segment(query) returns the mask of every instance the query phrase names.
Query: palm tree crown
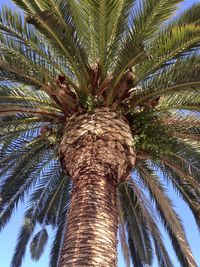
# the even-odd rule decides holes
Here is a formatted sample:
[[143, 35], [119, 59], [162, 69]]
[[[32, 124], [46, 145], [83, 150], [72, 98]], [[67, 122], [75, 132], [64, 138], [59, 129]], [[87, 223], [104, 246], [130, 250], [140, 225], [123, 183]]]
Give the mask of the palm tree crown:
[[[59, 150], [67, 119], [77, 114], [91, 113], [98, 108], [113, 110], [127, 121], [132, 131], [132, 142], [136, 155], [136, 162], [131, 177], [118, 187], [119, 232], [126, 262], [129, 267], [131, 259], [136, 267], [152, 264], [154, 251], [160, 266], [166, 267], [173, 266], [157, 225], [157, 218], [162, 222], [171, 240], [173, 247], [182, 266], [196, 266], [187, 241], [182, 224], [174, 209], [171, 201], [167, 195], [158, 174], [162, 174], [166, 180], [170, 182], [181, 198], [187, 203], [195, 218], [197, 225], [200, 226], [200, 179], [200, 121], [199, 117], [200, 105], [200, 4], [196, 4], [181, 14], [172, 16], [182, 0], [145, 0], [141, 1], [127, 0], [12, 0], [24, 11], [22, 15], [4, 6], [0, 12], [0, 174], [1, 178], [0, 189], [0, 230], [6, 225], [18, 203], [28, 199], [28, 207], [24, 216], [11, 266], [16, 267], [21, 265], [28, 242], [32, 238], [30, 249], [33, 260], [38, 260], [41, 256], [48, 238], [46, 226], [51, 224], [55, 231], [55, 238], [52, 245], [49, 266], [54, 267], [58, 266], [66, 222], [65, 218], [69, 207], [72, 184], [69, 173], [64, 169]], [[38, 222], [42, 229], [34, 236], [34, 230]]]

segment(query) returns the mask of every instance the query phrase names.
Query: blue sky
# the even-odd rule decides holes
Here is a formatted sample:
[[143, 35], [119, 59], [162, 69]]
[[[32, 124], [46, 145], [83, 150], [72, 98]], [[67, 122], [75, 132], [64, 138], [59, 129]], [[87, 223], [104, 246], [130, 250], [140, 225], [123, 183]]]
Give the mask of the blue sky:
[[[10, 222], [0, 235], [0, 267], [9, 267], [10, 260], [13, 253], [17, 235], [17, 233], [21, 224], [23, 211], [23, 207], [21, 205], [12, 218]], [[175, 193], [169, 185], [168, 190], [169, 196], [173, 199], [176, 209], [179, 213], [184, 223], [189, 243], [190, 243], [193, 253], [197, 262], [198, 266], [200, 266], [200, 238], [199, 233], [195, 224], [194, 219], [191, 213], [185, 204], [177, 197]], [[40, 261], [36, 262], [31, 261], [29, 251], [27, 251], [22, 267], [48, 267], [48, 257], [50, 249], [50, 245], [52, 238], [53, 234], [50, 228], [49, 231], [50, 235], [48, 245], [45, 252]], [[179, 267], [180, 266], [176, 259], [176, 257], [172, 250], [171, 245], [168, 239], [163, 230], [162, 226], [160, 226], [162, 230], [164, 239], [166, 245], [169, 250], [169, 253], [174, 263], [175, 267]], [[186, 8], [194, 3], [200, 2], [200, 0], [185, 0], [181, 6], [181, 10]], [[119, 248], [119, 254], [118, 267], [125, 267], [120, 247]], [[0, 0], [0, 8], [4, 4], [11, 5], [11, 0]], [[155, 261], [152, 267], [159, 267]]]

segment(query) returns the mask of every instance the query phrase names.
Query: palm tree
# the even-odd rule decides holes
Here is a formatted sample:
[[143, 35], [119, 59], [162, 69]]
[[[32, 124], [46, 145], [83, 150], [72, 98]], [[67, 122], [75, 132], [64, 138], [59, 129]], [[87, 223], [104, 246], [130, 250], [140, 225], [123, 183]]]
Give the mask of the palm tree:
[[[4, 6], [0, 13], [0, 155], [0, 197], [0, 230], [5, 226], [20, 202], [28, 201], [11, 266], [20, 267], [28, 244], [31, 239], [30, 248], [33, 260], [38, 260], [42, 254], [48, 239], [47, 226], [51, 225], [55, 232], [50, 255], [50, 267], [75, 266], [94, 266], [115, 267], [117, 263], [117, 234], [118, 228], [127, 266], [133, 265], [139, 267], [151, 265], [155, 254], [160, 266], [169, 267], [173, 265], [162, 239], [157, 220], [161, 221], [165, 228], [181, 266], [186, 267], [197, 266], [191, 252], [181, 221], [165, 191], [161, 176], [172, 185], [181, 198], [187, 203], [195, 218], [197, 225], [200, 226], [200, 174], [200, 93], [200, 3], [196, 4], [181, 14], [175, 13], [181, 0], [145, 0], [141, 1], [127, 0], [12, 0], [25, 12], [20, 14]], [[34, 235], [34, 231], [39, 223], [41, 230]]]

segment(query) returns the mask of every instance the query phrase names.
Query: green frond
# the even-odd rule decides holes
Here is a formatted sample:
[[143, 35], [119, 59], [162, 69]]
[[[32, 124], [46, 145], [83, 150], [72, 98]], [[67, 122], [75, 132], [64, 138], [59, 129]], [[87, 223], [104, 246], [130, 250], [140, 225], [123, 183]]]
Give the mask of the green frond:
[[[33, 76], [32, 77], [33, 73], [32, 70], [30, 68], [26, 69], [27, 65], [28, 64], [23, 64], [23, 62], [20, 63], [20, 59], [19, 61], [14, 59], [13, 57], [8, 58], [9, 62], [4, 60], [0, 60], [0, 80], [8, 81], [19, 82], [26, 85], [33, 86], [34, 86], [39, 89], [43, 89], [45, 92], [50, 93], [51, 91], [50, 87], [47, 85], [43, 84], [43, 81], [39, 80]], [[30, 71], [30, 72], [28, 71], [29, 69]]]
[[58, 267], [59, 265], [59, 261], [61, 253], [63, 241], [63, 237], [65, 233], [66, 222], [67, 210], [68, 209], [65, 209], [62, 215], [62, 220], [60, 217], [60, 221], [57, 228], [55, 232], [54, 240], [52, 244], [50, 255], [50, 262], [49, 266], [52, 267]]
[[155, 213], [154, 208], [152, 205], [152, 203], [148, 200], [143, 188], [137, 184], [136, 183], [135, 172], [134, 172], [129, 182], [133, 190], [137, 200], [137, 207], [140, 211], [140, 216], [142, 216], [144, 221], [147, 223], [151, 237], [154, 242], [154, 250], [157, 257], [157, 259], [161, 267], [173, 267], [173, 265], [162, 239], [162, 235], [157, 225], [158, 224], [157, 217]]
[[[12, 163], [16, 164], [10, 168], [6, 175], [5, 174], [3, 180], [1, 183], [0, 190], [2, 198], [0, 209], [1, 209], [0, 220], [0, 230], [6, 225], [10, 218], [14, 209], [16, 208], [19, 202], [24, 200], [25, 193], [27, 193], [31, 187], [35, 184], [42, 170], [47, 164], [49, 161], [49, 157], [43, 157], [46, 153], [46, 145], [40, 143], [28, 152], [18, 159], [13, 162]], [[51, 156], [50, 156], [52, 161], [52, 154]]]
[[[51, 83], [56, 76], [56, 72], [52, 66], [45, 62], [45, 60], [41, 57], [33, 50], [32, 50], [21, 42], [21, 40], [16, 40], [16, 38], [2, 33], [0, 36], [0, 43], [1, 61], [6, 61], [4, 62], [11, 65], [12, 66], [15, 62], [15, 66], [16, 65], [18, 60], [19, 63], [17, 66], [24, 65], [20, 67], [22, 74], [26, 68], [28, 68], [27, 69], [26, 73], [30, 75], [32, 74], [33, 75], [39, 80], [49, 81]], [[12, 57], [16, 58], [14, 59], [16, 60], [11, 60]]]
[[20, 9], [28, 11], [30, 9], [28, 9], [26, 1], [22, 0], [13, 0], [13, 1]]
[[181, 177], [177, 171], [172, 168], [167, 164], [165, 164], [165, 161], [160, 161], [160, 162], [156, 164], [158, 166], [162, 173], [165, 179], [166, 179], [172, 183], [173, 187], [178, 194], [178, 195], [182, 197], [189, 207], [193, 214], [196, 221], [196, 223], [200, 230], [200, 215], [199, 204], [200, 198], [195, 191], [196, 191], [194, 187], [193, 187], [188, 183], [184, 177]]
[[110, 35], [108, 59], [107, 60], [109, 64], [108, 66], [109, 66], [108, 70], [113, 70], [115, 59], [117, 59], [118, 51], [120, 48], [123, 40], [126, 35], [127, 31], [127, 26], [129, 18], [131, 14], [132, 8], [133, 8], [136, 1], [134, 0], [120, 0], [117, 7], [115, 11], [115, 18], [113, 18], [113, 27], [111, 37]]
[[190, 7], [181, 13], [178, 17], [174, 23], [179, 25], [184, 24], [195, 23], [196, 25], [200, 25], [200, 3], [196, 2], [198, 3], [195, 3]]
[[64, 73], [67, 79], [74, 88], [76, 88], [74, 81], [74, 75], [69, 66], [66, 60], [64, 60], [63, 56], [56, 52], [53, 46], [45, 40], [45, 38], [40, 34], [36, 30], [32, 25], [24, 24], [23, 21], [23, 17], [16, 12], [4, 6], [0, 12], [0, 30], [9, 40], [9, 38], [17, 40], [24, 48], [24, 50], [31, 51], [37, 56], [37, 63], [45, 67], [50, 69], [54, 76], [60, 73]]
[[35, 128], [36, 127], [38, 128], [45, 124], [43, 123], [46, 122], [44, 121], [49, 122], [49, 119], [42, 118], [38, 117], [26, 117], [28, 116], [20, 117], [19, 116], [15, 117], [8, 116], [3, 118], [5, 118], [5, 119], [3, 122], [2, 120], [0, 126], [1, 132], [0, 136], [4, 138], [7, 133], [8, 135], [8, 136], [13, 133], [20, 133], [20, 132]]
[[45, 61], [47, 62], [56, 69], [59, 69], [59, 65], [56, 64], [55, 59], [58, 57], [54, 58], [53, 59], [52, 51], [50, 51], [48, 44], [45, 44], [43, 39], [41, 35], [37, 32], [33, 26], [26, 24], [23, 23], [23, 17], [19, 13], [14, 11], [7, 7], [3, 7], [0, 12], [0, 30], [2, 34], [0, 35], [9, 40], [9, 39], [13, 40], [13, 38], [19, 42], [24, 46], [24, 50], [25, 48], [28, 50], [32, 49], [39, 56]]
[[200, 179], [199, 178], [199, 174], [200, 166], [199, 162], [200, 152], [200, 147], [198, 142], [195, 147], [191, 146], [190, 143], [187, 143], [183, 141], [185, 140], [181, 140], [171, 139], [173, 140], [169, 140], [170, 154], [162, 159], [165, 163], [167, 165], [175, 171], [178, 175], [184, 179], [186, 179], [189, 184], [191, 184], [194, 189], [200, 192], [198, 188], [199, 188]]
[[17, 143], [21, 143], [19, 145], [26, 144], [27, 149], [30, 145], [31, 147], [32, 142], [34, 143], [38, 141], [42, 142], [47, 145], [50, 144], [54, 145], [60, 141], [61, 135], [60, 130], [62, 132], [63, 124], [58, 121], [52, 120], [48, 118], [42, 117], [31, 117], [26, 115], [21, 117], [19, 114], [16, 116], [4, 116], [0, 123], [1, 135], [0, 133], [1, 152], [3, 156], [7, 148], [12, 147], [14, 152], [17, 147]]
[[91, 60], [93, 64], [98, 60], [100, 65], [101, 71], [101, 82], [105, 79], [108, 71], [108, 67], [113, 64], [112, 60], [114, 59], [113, 56], [115, 57], [114, 52], [117, 48], [117, 42], [119, 45], [119, 40], [122, 40], [123, 35], [131, 7], [135, 1], [126, 1], [122, 0], [118, 1], [110, 0], [94, 1], [88, 0], [90, 1], [81, 1], [80, 8], [83, 9], [87, 17], [89, 25], [89, 38], [91, 54]]
[[55, 118], [59, 119], [59, 115], [52, 112], [45, 111], [47, 110], [45, 109], [37, 108], [13, 104], [0, 104], [0, 112], [1, 116], [7, 116], [19, 114], [23, 114], [24, 113], [28, 115], [35, 115], [42, 116], [42, 114], [45, 118], [45, 115], [48, 119], [48, 117], [52, 118], [56, 119]]
[[20, 146], [20, 142], [24, 144], [25, 141], [27, 137], [30, 137], [32, 142], [33, 138], [33, 134], [39, 135], [38, 126], [35, 127], [31, 126], [30, 128], [26, 127], [26, 129], [20, 129], [20, 130], [13, 133], [7, 133], [7, 137], [6, 135], [2, 135], [0, 138], [1, 146], [1, 157], [2, 157], [6, 156], [2, 153], [14, 145], [16, 145], [16, 147], [18, 147]]
[[120, 198], [119, 196], [121, 208], [123, 212], [123, 217], [126, 224], [127, 231], [128, 235], [128, 240], [130, 252], [133, 263], [134, 265], [137, 257], [139, 262], [144, 263], [151, 265], [152, 261], [153, 254], [152, 253], [152, 247], [148, 228], [145, 221], [144, 222], [139, 214], [138, 215], [137, 204], [135, 201], [134, 192], [125, 184], [121, 184], [119, 190]]
[[42, 255], [44, 251], [45, 246], [48, 240], [48, 234], [46, 229], [45, 228], [41, 230], [36, 234], [35, 234], [30, 244], [30, 248], [31, 258], [36, 261], [38, 261]]
[[133, 258], [132, 262], [134, 267], [142, 267], [144, 266], [143, 263], [140, 258], [138, 254], [137, 249], [135, 246], [135, 245], [131, 239], [127, 240], [129, 241], [129, 249], [132, 256], [132, 260]]
[[17, 241], [17, 245], [16, 245], [14, 254], [12, 258], [11, 267], [20, 267], [22, 263], [22, 261], [25, 255], [26, 247], [28, 243], [35, 228], [36, 222], [35, 218], [34, 218], [27, 212], [24, 217], [22, 225], [20, 229]]
[[169, 94], [163, 97], [159, 103], [157, 109], [166, 111], [169, 110], [188, 110], [192, 112], [199, 112], [200, 110], [200, 99], [199, 92], [195, 91], [187, 92], [181, 92], [177, 94], [175, 93]]
[[130, 257], [129, 248], [127, 243], [127, 239], [125, 227], [121, 214], [119, 214], [120, 218], [119, 221], [120, 219], [119, 226], [119, 235], [122, 251], [124, 259], [125, 262], [127, 267], [130, 267]]
[[[188, 109], [189, 109], [186, 104], [185, 106], [184, 106], [186, 110], [184, 114], [183, 110], [179, 111], [172, 109], [172, 111], [165, 114], [165, 112], [168, 108], [161, 109], [162, 111], [162, 117], [160, 117], [160, 123], [161, 121], [163, 127], [166, 129], [166, 133], [168, 137], [168, 147], [173, 149], [173, 145], [172, 147], [173, 142], [184, 142], [184, 143], [189, 145], [190, 146], [194, 149], [194, 155], [198, 148], [198, 143], [197, 143], [200, 139], [200, 123], [199, 116], [198, 112], [188, 113]], [[192, 110], [196, 111], [198, 106], [197, 107]], [[165, 100], [163, 98], [163, 100], [161, 102]], [[179, 100], [176, 101], [179, 102]]]
[[132, 30], [136, 39], [145, 42], [155, 34], [163, 23], [168, 19], [170, 18], [174, 11], [176, 11], [178, 7], [178, 4], [182, 2], [181, 0], [145, 0], [141, 2], [134, 8], [133, 12], [132, 21]]
[[[73, 19], [71, 15], [68, 11], [68, 3], [64, 1], [42, 1], [39, 3], [36, 1], [27, 0], [22, 3], [25, 3], [24, 9], [27, 13], [26, 21], [30, 24], [32, 24], [39, 30], [61, 55], [65, 56], [74, 72], [77, 77], [80, 84], [87, 93], [87, 82], [88, 74], [86, 68], [88, 63], [83, 61], [87, 59], [83, 54], [84, 47], [80, 43], [76, 34], [76, 30], [74, 27], [74, 23]], [[14, 1], [20, 5], [22, 1]]]
[[68, 208], [69, 208], [70, 194], [69, 195], [71, 185], [72, 184], [68, 181], [65, 186], [63, 192], [64, 193], [61, 201], [61, 205], [59, 206], [63, 207], [57, 214], [57, 220], [55, 220], [57, 225], [55, 233], [54, 240], [52, 244], [50, 255], [50, 267], [58, 267], [59, 265], [59, 261], [61, 253], [63, 242], [63, 235], [64, 237], [67, 222], [66, 220]]
[[62, 202], [69, 198], [69, 191], [65, 192], [66, 186], [68, 186], [68, 191], [69, 189], [69, 180], [67, 176], [62, 172], [60, 172], [59, 180], [57, 182], [54, 186], [50, 193], [49, 193], [47, 198], [43, 204], [45, 206], [39, 211], [37, 219], [40, 224], [47, 222], [52, 225], [56, 226], [59, 220], [59, 218], [63, 211], [65, 204]]
[[154, 75], [142, 81], [139, 85], [139, 90], [133, 93], [131, 97], [132, 98], [131, 102], [133, 103], [132, 107], [137, 107], [149, 99], [164, 95], [169, 94], [174, 92], [177, 93], [185, 91], [191, 92], [191, 90], [199, 90], [200, 84], [200, 68], [199, 70], [200, 59], [199, 55], [195, 53], [191, 56], [187, 56], [179, 59], [165, 67], [160, 70]]
[[[34, 208], [32, 213], [37, 219], [40, 224], [46, 223], [51, 224], [52, 222], [48, 219], [50, 212], [53, 219], [54, 224], [56, 224], [59, 218], [58, 214], [62, 213], [63, 205], [63, 198], [66, 199], [66, 194], [69, 195], [68, 189], [65, 193], [63, 190], [65, 184], [69, 184], [69, 179], [66, 177], [61, 169], [61, 165], [54, 159], [48, 163], [48, 169], [43, 169], [42, 177], [43, 179], [36, 184], [34, 192], [31, 195], [29, 199], [29, 206]], [[55, 191], [58, 186], [60, 195], [54, 195]], [[52, 202], [57, 196], [57, 202]], [[61, 200], [62, 206], [58, 205]]]
[[114, 89], [117, 86], [124, 73], [132, 67], [136, 65], [142, 61], [147, 58], [147, 54], [142, 44], [137, 42], [137, 38], [136, 41], [133, 36], [132, 32], [128, 32], [126, 36], [125, 40], [122, 40], [122, 43], [119, 49], [116, 61], [116, 63], [113, 68], [114, 69], [113, 73], [116, 78], [116, 79], [113, 86]]
[[158, 34], [148, 45], [147, 51], [151, 55], [149, 59], [143, 63], [138, 66], [136, 70], [136, 75], [138, 76], [138, 80], [141, 80], [146, 77], [152, 74], [161, 68], [169, 64], [170, 61], [182, 56], [186, 55], [196, 48], [200, 47], [200, 28], [194, 24], [187, 25], [181, 25], [173, 27], [169, 26]]
[[35, 107], [42, 108], [45, 110], [51, 110], [57, 112], [61, 112], [60, 106], [57, 105], [45, 92], [37, 90], [37, 91], [32, 88], [9, 83], [9, 84], [4, 83], [6, 84], [1, 83], [0, 86], [0, 104], [7, 104], [12, 103], [21, 104], [25, 104], [29, 107]]
[[156, 207], [160, 216], [161, 221], [162, 221], [165, 228], [168, 233], [172, 243], [173, 247], [182, 266], [189, 266], [187, 265], [197, 266], [193, 257], [183, 229], [182, 225], [178, 216], [173, 209], [172, 204], [170, 200], [166, 195], [163, 187], [158, 178], [152, 171], [148, 166], [148, 164], [144, 162], [138, 162], [137, 167], [137, 171], [141, 180], [148, 189], [152, 198], [155, 202]]
[[[13, 152], [17, 150], [15, 149], [21, 147], [22, 143], [25, 147], [25, 148], [30, 146], [35, 143], [40, 142], [47, 145], [49, 143], [47, 139], [48, 138], [40, 138], [39, 135], [41, 125], [33, 125], [35, 126], [29, 125], [30, 126], [25, 125], [24, 128], [22, 128], [23, 126], [19, 129], [18, 130], [7, 134], [0, 137], [1, 145], [1, 154], [4, 156], [2, 157], [6, 156], [2, 153], [6, 153], [4, 152], [9, 151], [8, 154], [13, 150]], [[10, 127], [13, 129], [13, 126]], [[32, 137], [35, 136], [37, 137]], [[6, 157], [5, 160], [6, 162]], [[7, 167], [8, 169], [8, 164]], [[4, 173], [4, 168], [3, 171]], [[25, 145], [26, 143], [26, 147]]]
[[[62, 217], [63, 222], [65, 222], [66, 210], [66, 205], [69, 200], [69, 188], [70, 182], [62, 172], [60, 168], [60, 164], [51, 156], [48, 160], [42, 164], [41, 168], [39, 168], [37, 173], [35, 173], [36, 177], [41, 177], [35, 184], [35, 190], [29, 198], [28, 204], [29, 208], [26, 212], [25, 216], [31, 221], [33, 220], [34, 222], [38, 221], [43, 227], [47, 224], [59, 225]], [[43, 252], [44, 246], [46, 242], [46, 232], [44, 227], [39, 233], [34, 236], [30, 246], [31, 253], [33, 260], [38, 260]], [[20, 264], [15, 266], [20, 266], [27, 244], [21, 235], [16, 248], [16, 252], [12, 261]], [[30, 239], [32, 232], [31, 232], [28, 240]], [[54, 241], [58, 244], [58, 240]], [[62, 214], [65, 214], [64, 218]], [[24, 237], [26, 240], [27, 236]]]

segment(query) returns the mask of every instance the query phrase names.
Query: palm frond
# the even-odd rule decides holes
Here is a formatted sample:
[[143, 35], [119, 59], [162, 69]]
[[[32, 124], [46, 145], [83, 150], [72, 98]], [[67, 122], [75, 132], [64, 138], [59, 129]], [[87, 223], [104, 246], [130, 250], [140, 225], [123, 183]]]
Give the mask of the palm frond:
[[135, 107], [146, 101], [148, 99], [168, 94], [175, 92], [177, 93], [179, 92], [195, 90], [199, 90], [200, 85], [199, 66], [199, 61], [200, 59], [198, 54], [193, 54], [192, 56], [188, 56], [179, 59], [165, 67], [160, 70], [154, 76], [150, 77], [143, 81], [140, 85], [141, 89], [136, 91], [132, 96], [133, 107]]
[[51, 112], [46, 111], [46, 109], [32, 108], [27, 107], [23, 105], [23, 106], [21, 105], [9, 104], [9, 106], [6, 104], [1, 104], [0, 107], [0, 112], [1, 116], [9, 116], [14, 114], [14, 115], [22, 113], [34, 115], [39, 115], [39, 116], [43, 115], [51, 118], [51, 117], [55, 118], [59, 118], [60, 117], [56, 114]]
[[184, 267], [189, 265], [193, 266], [197, 266], [194, 259], [192, 254], [183, 229], [181, 222], [178, 216], [173, 209], [172, 204], [169, 198], [165, 195], [163, 186], [162, 186], [157, 177], [148, 166], [147, 163], [142, 162], [137, 164], [137, 169], [138, 173], [142, 182], [147, 186], [151, 196], [154, 200], [162, 222], [168, 233], [175, 251], [180, 262]]
[[[35, 77], [39, 80], [45, 80], [50, 82], [55, 78], [57, 73], [55, 71], [53, 67], [49, 64], [39, 55], [33, 50], [32, 50], [25, 44], [19, 40], [19, 41], [14, 37], [7, 35], [3, 33], [2, 35], [1, 33], [0, 44], [1, 60], [11, 64], [14, 62], [19, 61], [19, 63], [24, 65], [24, 69], [27, 68], [27, 73], [33, 73]], [[15, 61], [11, 61], [11, 57], [15, 57]]]
[[[39, 89], [41, 89], [41, 88], [46, 92], [50, 94], [51, 94], [52, 90], [50, 89], [49, 85], [45, 85], [41, 80], [39, 80], [33, 76], [32, 70], [30, 68], [26, 69], [27, 65], [19, 62], [20, 61], [13, 59], [15, 58], [10, 58], [9, 62], [8, 62], [4, 60], [0, 60], [0, 80], [8, 81], [19, 82], [23, 84], [28, 85], [34, 86]], [[30, 71], [30, 72], [28, 71], [29, 69]]]
[[148, 200], [143, 187], [136, 184], [135, 172], [134, 172], [129, 182], [132, 188], [137, 199], [137, 204], [138, 208], [140, 211], [140, 216], [142, 216], [144, 221], [147, 223], [152, 240], [153, 239], [154, 243], [155, 253], [157, 257], [158, 263], [159, 261], [160, 266], [165, 267], [170, 267], [174, 266], [169, 256], [166, 248], [164, 244], [162, 239], [162, 235], [157, 225], [158, 223], [157, 217], [153, 205], [152, 207], [152, 203]]
[[120, 218], [119, 227], [119, 234], [121, 245], [122, 250], [124, 259], [127, 267], [130, 267], [130, 259], [129, 248], [127, 242], [126, 232], [125, 227], [121, 214], [119, 214]]
[[170, 18], [174, 11], [176, 11], [180, 2], [183, 2], [180, 0], [145, 0], [141, 2], [140, 2], [133, 11], [133, 15], [132, 20], [133, 21], [132, 28], [133, 34], [134, 32], [135, 39], [141, 40], [143, 42], [147, 41], [148, 39], [152, 37], [162, 24], [164, 22], [169, 18]]
[[30, 107], [36, 107], [41, 108], [41, 107], [47, 110], [51, 110], [57, 112], [61, 111], [60, 106], [57, 105], [45, 92], [37, 90], [34, 89], [36, 88], [31, 88], [10, 83], [8, 84], [4, 83], [0, 83], [0, 104], [6, 104], [12, 103], [21, 104], [25, 104]]
[[22, 261], [25, 255], [26, 247], [34, 230], [36, 223], [36, 222], [35, 218], [32, 218], [30, 214], [27, 212], [24, 217], [23, 220], [22, 226], [21, 226], [17, 241], [17, 244], [15, 248], [15, 252], [12, 259], [11, 266], [12, 267], [20, 267], [22, 263]]
[[63, 241], [63, 237], [65, 232], [66, 227], [66, 223], [67, 209], [64, 209], [63, 213], [58, 224], [55, 234], [54, 240], [52, 244], [50, 255], [50, 262], [49, 266], [52, 267], [57, 267], [59, 266], [59, 262], [62, 248]]
[[63, 201], [65, 201], [69, 196], [69, 192], [70, 191], [64, 192], [66, 188], [66, 183], [69, 191], [69, 179], [63, 172], [59, 172], [59, 179], [55, 184], [53, 188], [48, 195], [44, 203], [43, 202], [44, 206], [43, 209], [39, 210], [39, 211], [37, 219], [40, 224], [44, 224], [42, 223], [47, 222], [53, 226], [57, 226], [58, 221], [64, 207]]
[[199, 112], [200, 110], [200, 101], [199, 92], [193, 91], [189, 92], [181, 92], [177, 94], [175, 93], [169, 94], [163, 97], [159, 103], [157, 108], [159, 109], [157, 110], [165, 110], [163, 111], [172, 110], [188, 110], [192, 112]]
[[[69, 179], [65, 176], [61, 170], [60, 165], [57, 161], [51, 157], [49, 161], [43, 167], [37, 175], [40, 179], [35, 185], [35, 190], [29, 198], [28, 209], [25, 216], [31, 221], [33, 220], [34, 222], [38, 221], [42, 226], [42, 230], [34, 236], [30, 246], [31, 255], [33, 260], [38, 260], [43, 253], [44, 247], [47, 241], [47, 233], [44, 227], [48, 224], [52, 224], [56, 226], [60, 224], [61, 218], [65, 222], [65, 217], [62, 215], [66, 216], [66, 206], [69, 200], [69, 188], [70, 184]], [[22, 235], [16, 248], [16, 252], [13, 258], [13, 262], [19, 262], [19, 267], [28, 243], [24, 241]], [[55, 257], [51, 260], [55, 260], [56, 255], [56, 251], [55, 249], [54, 254]], [[29, 235], [28, 240], [31, 238], [33, 231]], [[55, 241], [58, 246], [57, 238]], [[19, 247], [19, 242], [20, 244], [23, 247]]]
[[[69, 184], [69, 182], [67, 178], [63, 172], [59, 163], [54, 158], [53, 160], [49, 162], [48, 169], [47, 168], [43, 170], [42, 177], [43, 178], [38, 184], [37, 182], [36, 188], [29, 198], [29, 206], [35, 207], [34, 208], [32, 212], [37, 219], [40, 223], [40, 224], [47, 223], [51, 223], [51, 221], [47, 219], [49, 215], [48, 212], [51, 212], [55, 222], [59, 218], [58, 214], [63, 211], [62, 210], [63, 206], [57, 205], [60, 201], [59, 199], [63, 200], [63, 197], [66, 198], [65, 193], [68, 194], [68, 191], [64, 192], [63, 191], [63, 190], [65, 183]], [[59, 188], [58, 191], [60, 194], [59, 196], [53, 193], [55, 193], [55, 189], [56, 189]], [[57, 202], [53, 203], [53, 202], [56, 198], [57, 196]], [[62, 192], [63, 194], [60, 193]]]
[[48, 240], [48, 234], [46, 229], [45, 228], [41, 230], [36, 234], [35, 234], [30, 244], [30, 248], [31, 258], [36, 261], [39, 260], [44, 251], [45, 246]]
[[114, 25], [112, 31], [112, 35], [110, 36], [110, 40], [108, 58], [107, 60], [109, 64], [109, 69], [107, 70], [113, 70], [115, 59], [118, 54], [118, 51], [124, 38], [126, 35], [127, 31], [127, 27], [128, 21], [130, 17], [132, 8], [134, 7], [136, 1], [134, 0], [120, 0], [118, 6], [116, 11], [115, 9], [116, 16], [114, 20]]
[[[124, 25], [126, 24], [130, 10], [130, 7], [133, 5], [134, 1], [122, 1], [107, 0], [97, 1], [81, 1], [80, 7], [84, 9], [85, 13], [88, 14], [89, 26], [89, 32], [92, 54], [92, 62], [95, 63], [98, 58], [101, 70], [101, 81], [103, 81], [106, 77], [109, 65], [112, 64], [113, 49], [118, 47], [117, 46], [116, 42], [122, 37], [124, 30]], [[123, 15], [123, 20], [121, 19]]]
[[170, 139], [169, 141], [169, 145], [170, 151], [169, 158], [164, 158], [164, 160], [169, 160], [169, 165], [171, 161], [172, 166], [174, 165], [173, 164], [179, 168], [181, 170], [179, 174], [183, 174], [180, 176], [184, 176], [186, 178], [188, 177], [189, 181], [187, 182], [193, 183], [194, 188], [198, 188], [197, 184], [199, 183], [199, 174], [200, 166], [199, 162], [200, 152], [199, 142], [188, 142], [190, 143], [183, 141], [185, 140], [177, 139]]
[[[10, 168], [8, 174], [4, 178], [0, 188], [2, 199], [1, 203], [0, 228], [1, 229], [6, 225], [10, 218], [12, 214], [12, 212], [17, 206], [19, 202], [24, 200], [25, 193], [27, 193], [32, 185], [35, 184], [42, 170], [47, 164], [49, 162], [49, 158], [44, 158], [45, 151], [46, 145], [39, 143], [33, 150], [33, 148], [22, 157], [21, 159], [15, 160], [15, 165], [11, 170]], [[36, 157], [35, 152], [38, 152]], [[50, 159], [52, 161], [52, 154]]]
[[24, 49], [33, 51], [42, 59], [41, 63], [49, 64], [49, 67], [53, 67], [56, 73], [65, 73], [65, 76], [69, 71], [67, 66], [64, 62], [54, 50], [52, 46], [46, 42], [42, 36], [37, 32], [33, 26], [23, 23], [23, 16], [7, 7], [3, 7], [0, 13], [0, 31], [4, 34], [9, 37], [9, 36], [17, 40], [24, 45]]
[[199, 205], [199, 201], [200, 201], [199, 197], [195, 191], [194, 187], [193, 187], [185, 181], [185, 179], [178, 174], [175, 170], [165, 163], [165, 161], [161, 161], [158, 163], [155, 164], [160, 168], [165, 179], [166, 179], [172, 183], [173, 187], [178, 194], [178, 195], [182, 197], [188, 205], [193, 214], [196, 221], [197, 226], [200, 228], [200, 211], [198, 207]]
[[185, 24], [194, 23], [198, 25], [200, 25], [200, 15], [199, 17], [200, 11], [200, 5], [197, 1], [197, 3], [195, 3], [190, 7], [182, 12], [178, 17], [174, 23], [177, 24], [182, 25], [180, 24]]
[[119, 189], [120, 197], [120, 204], [122, 208], [123, 213], [123, 217], [126, 224], [128, 235], [128, 240], [131, 257], [133, 264], [136, 259], [138, 259], [138, 262], [151, 265], [153, 256], [152, 253], [152, 247], [148, 228], [146, 224], [142, 219], [138, 213], [137, 208], [135, 203], [134, 205], [134, 192], [126, 184], [122, 184]]
[[74, 26], [74, 22], [72, 17], [68, 10], [68, 3], [64, 1], [41, 1], [39, 4], [36, 0], [32, 1], [28, 0], [23, 2], [23, 5], [21, 5], [21, 0], [15, 0], [15, 3], [21, 6], [28, 14], [26, 20], [30, 24], [32, 24], [45, 36], [58, 52], [66, 58], [74, 71], [74, 72], [78, 79], [80, 84], [87, 91], [87, 84], [89, 76], [86, 68], [88, 64], [84, 61], [87, 59], [84, 55], [84, 47], [80, 43]]
[[59, 261], [61, 253], [63, 241], [64, 241], [64, 237], [67, 221], [66, 222], [67, 212], [69, 207], [70, 193], [71, 189], [71, 185], [70, 180], [68, 180], [64, 188], [61, 201], [61, 207], [58, 211], [56, 215], [57, 219], [55, 220], [56, 222], [56, 230], [54, 240], [52, 244], [50, 255], [50, 267], [58, 267], [59, 265]]
[[194, 24], [187, 25], [178, 25], [173, 27], [169, 26], [161, 32], [149, 43], [147, 49], [150, 55], [151, 55], [149, 59], [143, 63], [138, 66], [136, 70], [136, 75], [138, 76], [138, 80], [141, 80], [146, 77], [152, 74], [161, 68], [169, 64], [172, 60], [176, 59], [181, 56], [184, 56], [192, 52], [196, 48], [200, 47], [200, 28]]

